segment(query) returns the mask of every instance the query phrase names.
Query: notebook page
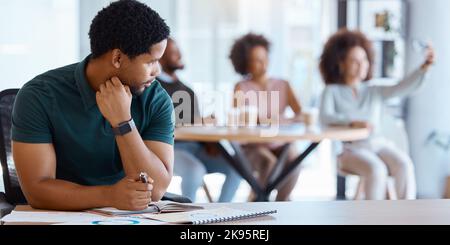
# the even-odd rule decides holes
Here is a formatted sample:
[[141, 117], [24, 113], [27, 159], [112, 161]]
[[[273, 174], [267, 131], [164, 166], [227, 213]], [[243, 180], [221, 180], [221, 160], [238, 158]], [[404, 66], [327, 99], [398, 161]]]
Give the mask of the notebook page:
[[199, 210], [187, 212], [175, 213], [151, 214], [142, 214], [142, 217], [158, 220], [171, 223], [186, 224], [195, 224], [212, 223], [249, 218], [257, 216], [276, 212], [276, 210], [254, 211], [247, 211], [225, 207], [220, 207], [222, 208]]

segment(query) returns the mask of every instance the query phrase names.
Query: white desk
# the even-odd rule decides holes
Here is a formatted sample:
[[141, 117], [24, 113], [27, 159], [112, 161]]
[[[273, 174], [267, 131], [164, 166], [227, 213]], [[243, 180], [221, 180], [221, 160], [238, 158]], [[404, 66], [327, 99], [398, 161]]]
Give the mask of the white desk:
[[[226, 205], [230, 207], [249, 210], [256, 209], [277, 209], [277, 213], [270, 216], [239, 221], [230, 222], [221, 224], [269, 225], [429, 225], [433, 224], [446, 225], [450, 225], [450, 199], [443, 200], [428, 200], [392, 201], [388, 200], [384, 201], [324, 201], [278, 202], [232, 203]], [[204, 206], [215, 206], [221, 204], [213, 203]]]
[[[248, 210], [277, 209], [278, 213], [268, 216], [224, 223], [219, 224], [254, 225], [379, 225], [429, 225], [433, 224], [444, 225], [450, 225], [450, 199], [443, 199], [441, 200], [423, 200], [401, 201], [323, 201], [281, 202], [226, 203], [215, 203], [201, 204], [207, 208], [226, 206], [233, 208]], [[30, 206], [19, 206], [15, 209], [22, 211], [31, 210]], [[33, 223], [36, 224], [47, 224], [45, 223]], [[11, 223], [14, 224], [22, 224], [20, 223]]]

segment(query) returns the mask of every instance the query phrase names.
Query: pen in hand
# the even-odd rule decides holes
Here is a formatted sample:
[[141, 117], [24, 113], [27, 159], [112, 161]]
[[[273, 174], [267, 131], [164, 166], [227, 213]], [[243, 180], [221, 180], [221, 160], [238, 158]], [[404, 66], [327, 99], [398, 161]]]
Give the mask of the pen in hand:
[[[152, 184], [154, 182], [152, 181], [150, 182], [146, 173], [144, 172], [140, 172], [139, 177], [140, 181], [143, 183], [148, 183]], [[150, 201], [151, 203], [151, 200]]]
[[146, 173], [144, 172], [140, 172], [139, 177], [140, 181], [143, 183], [148, 183], [148, 178]]

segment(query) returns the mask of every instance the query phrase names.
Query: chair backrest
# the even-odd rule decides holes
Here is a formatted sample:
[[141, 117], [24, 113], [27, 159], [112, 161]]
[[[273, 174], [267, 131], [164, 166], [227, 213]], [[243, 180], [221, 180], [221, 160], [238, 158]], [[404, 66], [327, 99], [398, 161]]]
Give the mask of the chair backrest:
[[27, 202], [21, 190], [15, 167], [12, 156], [11, 151], [11, 136], [12, 116], [12, 112], [14, 101], [19, 89], [8, 89], [0, 92], [0, 140], [0, 159], [3, 172], [3, 180], [5, 188], [6, 199], [9, 203], [14, 205], [19, 204], [23, 204]]

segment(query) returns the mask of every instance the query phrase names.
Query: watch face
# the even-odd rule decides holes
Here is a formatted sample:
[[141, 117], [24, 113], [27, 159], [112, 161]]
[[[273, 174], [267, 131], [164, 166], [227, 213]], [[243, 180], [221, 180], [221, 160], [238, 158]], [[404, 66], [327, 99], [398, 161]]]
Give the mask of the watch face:
[[131, 127], [129, 123], [127, 122], [128, 123], [119, 126], [120, 133], [122, 134], [122, 135], [131, 131]]
[[132, 131], [133, 127], [135, 127], [134, 121], [132, 120], [121, 123], [117, 126], [119, 127], [113, 128], [115, 135], [123, 135], [131, 131]]

